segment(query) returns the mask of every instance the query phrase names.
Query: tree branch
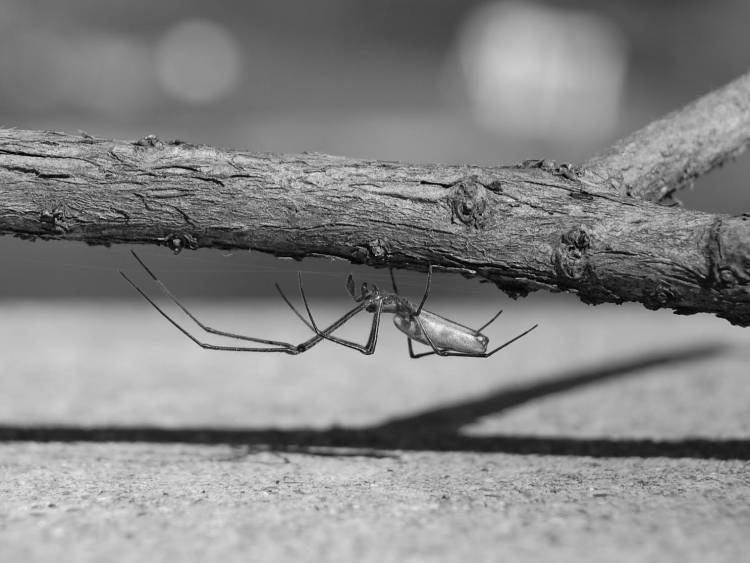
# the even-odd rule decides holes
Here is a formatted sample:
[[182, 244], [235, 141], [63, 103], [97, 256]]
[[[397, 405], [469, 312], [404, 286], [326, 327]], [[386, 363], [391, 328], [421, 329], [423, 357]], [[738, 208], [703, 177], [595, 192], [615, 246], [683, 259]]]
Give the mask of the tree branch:
[[[613, 177], [621, 175], [628, 186], [655, 186], [654, 174], [663, 174], [670, 189], [682, 181], [676, 155], [692, 154], [703, 165], [688, 167], [692, 176], [707, 170], [710, 160], [737, 152], [747, 139], [736, 119], [701, 127], [690, 127], [678, 137], [680, 115], [697, 122], [690, 108], [665, 119], [672, 125], [645, 129], [622, 144], [619, 158], [615, 149], [590, 162], [591, 171], [539, 160], [508, 167], [441, 166], [359, 160], [316, 154], [288, 155], [254, 154], [159, 140], [152, 136], [133, 142], [104, 140], [47, 132], [0, 130], [0, 234], [74, 240], [95, 244], [133, 243], [166, 244], [175, 249], [205, 247], [253, 249], [298, 258], [323, 254], [372, 265], [426, 270], [429, 264], [489, 280], [513, 296], [539, 289], [575, 292], [586, 303], [637, 301], [650, 308], [671, 308], [680, 313], [711, 312], [742, 326], [750, 325], [750, 217], [715, 215], [658, 205], [612, 190]], [[730, 105], [722, 91], [740, 108], [739, 87], [730, 85], [712, 98], [721, 108]], [[665, 142], [664, 128], [673, 132], [661, 169], [649, 151]], [[719, 129], [732, 138], [720, 150], [694, 148], [718, 143]]]
[[661, 203], [671, 203], [673, 192], [690, 186], [696, 178], [742, 153], [750, 143], [750, 72], [729, 84], [708, 94], [685, 107], [653, 122], [589, 160], [585, 165], [589, 177], [597, 184], [609, 185], [619, 193]]

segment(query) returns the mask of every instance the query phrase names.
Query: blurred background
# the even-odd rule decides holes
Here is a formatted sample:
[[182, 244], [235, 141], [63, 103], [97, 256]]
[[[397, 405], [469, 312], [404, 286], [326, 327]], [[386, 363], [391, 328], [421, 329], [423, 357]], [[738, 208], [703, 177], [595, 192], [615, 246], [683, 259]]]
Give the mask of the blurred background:
[[[743, 74], [748, 69], [750, 4], [744, 0], [578, 0], [559, 1], [483, 0], [332, 0], [214, 1], [0, 0], [0, 126], [28, 129], [50, 129], [131, 140], [148, 134], [251, 151], [297, 152], [314, 151], [372, 159], [455, 163], [506, 164], [539, 157], [578, 162], [652, 120]], [[222, 356], [198, 350], [139, 301], [116, 271], [124, 268], [144, 280], [126, 247], [90, 248], [82, 244], [24, 241], [0, 236], [0, 289], [6, 342], [5, 371], [23, 375], [0, 396], [6, 414], [31, 380], [62, 404], [58, 413], [48, 402], [9, 416], [52, 417], [88, 411], [90, 420], [118, 420], [112, 401], [133, 377], [128, 361], [140, 361], [139, 374], [174, 373], [170, 386], [205, 377], [206, 372], [224, 373], [229, 402], [238, 369], [264, 361], [266, 376], [294, 371], [282, 358]], [[435, 281], [435, 302], [462, 322], [481, 324], [491, 302], [508, 309], [496, 339], [503, 340], [540, 321], [547, 336], [528, 336], [497, 363], [519, 374], [555, 365], [555, 355], [608, 359], [614, 334], [632, 336], [617, 352], [660, 342], [637, 328], [658, 318], [661, 335], [672, 342], [738, 333], [721, 320], [648, 312], [640, 307], [586, 307], [570, 296], [539, 295], [515, 302], [477, 282], [441, 275]], [[215, 324], [269, 338], [298, 341], [308, 335], [273, 292], [274, 280], [294, 292], [296, 270], [303, 269], [311, 298], [328, 322], [351, 307], [342, 288], [346, 272], [384, 284], [383, 272], [320, 259], [294, 263], [252, 253], [201, 251], [174, 255], [166, 249], [143, 248], [142, 255], [177, 293], [186, 297]], [[678, 194], [687, 207], [735, 214], [750, 210], [750, 158], [745, 157], [700, 180], [698, 189]], [[450, 379], [457, 363], [410, 363], [399, 335], [383, 337], [394, 353], [381, 352], [380, 368], [400, 381], [403, 373], [427, 375], [439, 365]], [[309, 355], [331, 361], [314, 364], [330, 377], [332, 360], [354, 354], [327, 344]], [[151, 405], [153, 387], [131, 380], [137, 398], [128, 404]], [[403, 274], [403, 288], [418, 300], [424, 277]], [[347, 420], [334, 393], [327, 396], [327, 420]], [[491, 365], [468, 362], [462, 370], [491, 377]], [[291, 382], [283, 391], [293, 408], [297, 389]], [[133, 418], [164, 421], [156, 409]], [[592, 329], [606, 325], [616, 332], [591, 336]], [[98, 404], [85, 393], [100, 384]], [[416, 385], [411, 399], [430, 401]], [[66, 379], [61, 374], [87, 372], [84, 379]], [[365, 339], [366, 319], [354, 332]], [[350, 369], [342, 369], [341, 378], [351, 379]]]

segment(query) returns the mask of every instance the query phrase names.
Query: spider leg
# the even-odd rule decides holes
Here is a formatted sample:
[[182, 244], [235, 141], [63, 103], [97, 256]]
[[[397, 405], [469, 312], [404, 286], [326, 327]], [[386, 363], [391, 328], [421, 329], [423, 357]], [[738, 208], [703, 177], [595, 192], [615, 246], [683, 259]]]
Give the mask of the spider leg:
[[[415, 315], [419, 315], [428, 298], [430, 290], [432, 273], [432, 264], [428, 268], [428, 272], [426, 285], [424, 294], [418, 308]], [[492, 318], [475, 331], [480, 332], [486, 328], [496, 320], [503, 311], [502, 309], [492, 317]], [[398, 294], [392, 269], [390, 269], [391, 278], [394, 288], [394, 292]]]
[[[297, 349], [301, 352], [306, 350], [323, 340], [331, 340], [336, 341], [334, 337], [329, 337], [330, 333], [334, 331], [347, 322], [366, 307], [368, 303], [363, 303], [358, 305], [322, 331], [317, 332], [317, 327], [312, 329], [316, 331], [316, 335], [307, 341], [297, 346]], [[373, 352], [364, 352], [369, 354]]]
[[421, 311], [428, 298], [430, 290], [432, 273], [432, 266], [430, 263], [428, 270], [425, 290], [424, 294], [416, 312], [417, 318]]
[[410, 358], [414, 359], [418, 359], [427, 356], [436, 354], [435, 350], [421, 353], [415, 353], [413, 347], [413, 339], [407, 337], [408, 347]]
[[[383, 304], [383, 300], [377, 300], [370, 332], [366, 345], [364, 345], [330, 335], [331, 333], [346, 321], [336, 322], [329, 327], [322, 331], [318, 328], [310, 309], [302, 283], [302, 278], [300, 275], [299, 280], [299, 289], [311, 324], [313, 328], [318, 336], [339, 344], [343, 346], [357, 350], [366, 355], [370, 355], [374, 352], [377, 342], [380, 321], [382, 313]], [[373, 300], [366, 300], [358, 305], [343, 317], [347, 320], [371, 304]]]
[[394, 268], [390, 267], [389, 272], [391, 280], [394, 293], [398, 295], [399, 293], [396, 282], [394, 274], [393, 269]]
[[489, 352], [481, 354], [471, 354], [456, 352], [445, 352], [440, 355], [447, 356], [476, 357], [486, 358], [491, 356], [511, 344], [515, 342], [535, 329], [540, 325], [536, 324], [525, 331], [521, 333], [499, 346]]
[[308, 320], [303, 317], [301, 313], [297, 310], [288, 298], [284, 293], [280, 287], [278, 283], [275, 283], [275, 287], [278, 292], [282, 298], [289, 307], [300, 320], [309, 328], [315, 332], [315, 330]]
[[484, 357], [489, 357], [528, 334], [539, 326], [538, 324], [533, 325], [533, 326], [521, 333], [489, 352], [484, 355]]
[[477, 329], [476, 328], [476, 332], [481, 332], [495, 321], [500, 315], [503, 311], [501, 308], [489, 321], [488, 321], [483, 325]]
[[412, 347], [411, 339], [409, 339], [410, 354], [413, 358], [417, 359], [428, 355], [435, 354], [442, 356], [448, 355], [447, 354], [446, 350], [439, 348], [435, 345], [427, 331], [425, 330], [420, 318], [417, 315], [415, 318], [423, 334], [427, 340], [429, 345], [432, 349], [432, 351], [418, 354], [414, 355]]
[[[161, 308], [137, 285], [123, 272], [119, 271], [123, 278], [135, 288], [161, 315], [187, 337], [199, 346], [205, 349], [227, 351], [250, 352], [281, 352], [289, 354], [297, 354], [304, 351], [312, 345], [303, 348], [302, 345], [298, 346], [294, 346], [288, 343], [280, 343], [272, 347], [255, 347], [233, 346], [215, 345], [203, 342], [196, 337], [172, 318]], [[275, 342], [260, 339], [256, 339], [239, 335], [232, 335], [232, 337], [254, 341], [262, 343]]]
[[336, 330], [367, 307], [369, 303], [365, 302], [359, 304], [323, 330], [319, 330], [316, 326], [312, 325], [308, 320], [303, 318], [301, 314], [285, 295], [281, 291], [279, 287], [278, 289], [287, 304], [301, 320], [317, 334], [317, 335], [296, 347], [303, 351], [325, 339], [331, 340], [335, 337], [330, 337], [330, 333]]
[[[205, 324], [201, 321], [184, 305], [180, 301], [156, 275], [152, 271], [136, 253], [130, 250], [134, 257], [154, 281], [163, 293], [168, 297], [194, 322], [202, 329], [207, 332], [213, 334], [245, 341], [255, 342], [277, 347], [294, 348], [294, 345], [279, 341], [251, 337], [224, 331], [213, 328]], [[141, 290], [134, 283], [121, 272], [120, 272], [136, 289]], [[153, 304], [153, 301], [147, 298]], [[161, 310], [157, 306], [157, 310]]]

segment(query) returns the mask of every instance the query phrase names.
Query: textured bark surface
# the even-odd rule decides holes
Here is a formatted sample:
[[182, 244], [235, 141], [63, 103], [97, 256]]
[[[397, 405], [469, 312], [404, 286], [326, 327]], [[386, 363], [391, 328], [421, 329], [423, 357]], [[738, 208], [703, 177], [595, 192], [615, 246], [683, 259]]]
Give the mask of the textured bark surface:
[[742, 326], [750, 325], [750, 217], [714, 215], [658, 205], [643, 199], [662, 199], [667, 193], [744, 148], [750, 133], [748, 114], [750, 78], [745, 77], [623, 141], [584, 168], [537, 160], [506, 167], [443, 166], [359, 160], [318, 154], [287, 155], [253, 154], [158, 140], [153, 135], [134, 142], [103, 140], [52, 132], [0, 130], [0, 234], [86, 241], [90, 244], [138, 243], [167, 245], [175, 249], [205, 247], [251, 249], [298, 258], [323, 254], [372, 265], [426, 270], [429, 264], [489, 280], [513, 296], [539, 289], [574, 292], [587, 303], [638, 301], [650, 308], [671, 308], [680, 313], [711, 312]]
[[694, 179], [742, 153], [750, 142], [750, 72], [727, 85], [705, 96], [683, 108], [655, 121], [591, 159], [585, 165], [592, 179], [609, 185], [619, 193], [657, 202], [671, 203], [673, 192], [691, 185]]
[[638, 301], [651, 308], [670, 307], [681, 313], [712, 312], [740, 325], [750, 324], [750, 217], [718, 216], [655, 205], [625, 196], [594, 191], [570, 172], [535, 162], [526, 166], [488, 168], [373, 162], [314, 154], [292, 155], [257, 155], [178, 143], [164, 143], [152, 137], [135, 142], [107, 141], [57, 133], [8, 130], [0, 132], [0, 232], [24, 236], [81, 240], [91, 244], [146, 243], [193, 247], [248, 248], [294, 257], [329, 255], [367, 264], [424, 269], [429, 263], [487, 279], [514, 295], [541, 288], [573, 291], [588, 303]]

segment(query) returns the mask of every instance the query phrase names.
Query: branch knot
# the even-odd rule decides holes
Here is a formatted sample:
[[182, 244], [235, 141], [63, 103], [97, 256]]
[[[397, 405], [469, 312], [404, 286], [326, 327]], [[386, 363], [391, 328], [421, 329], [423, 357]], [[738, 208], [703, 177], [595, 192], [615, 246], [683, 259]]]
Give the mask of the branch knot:
[[[479, 180], [478, 176], [470, 176], [459, 181], [453, 184], [448, 198], [451, 208], [451, 222], [455, 222], [456, 219], [467, 226], [473, 227], [478, 229], [484, 227], [488, 219], [486, 212], [488, 208], [486, 189], [483, 183]], [[496, 182], [496, 188], [499, 188], [499, 182]]]
[[552, 258], [552, 262], [558, 275], [574, 280], [578, 280], [590, 273], [590, 266], [588, 260], [588, 251], [591, 246], [591, 235], [588, 228], [584, 225], [572, 228], [563, 234], [560, 239], [560, 243], [553, 252]]

